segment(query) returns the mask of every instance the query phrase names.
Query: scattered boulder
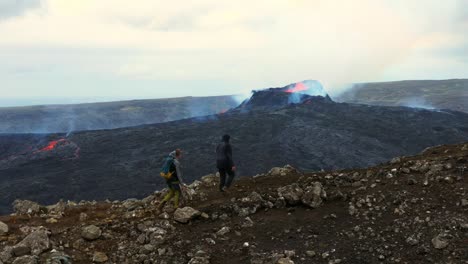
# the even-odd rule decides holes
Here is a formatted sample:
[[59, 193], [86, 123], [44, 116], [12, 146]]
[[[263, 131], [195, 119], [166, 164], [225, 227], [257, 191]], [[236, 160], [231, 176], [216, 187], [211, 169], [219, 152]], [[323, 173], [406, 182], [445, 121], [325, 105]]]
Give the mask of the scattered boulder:
[[93, 255], [93, 257], [92, 261], [98, 263], [103, 263], [109, 260], [108, 256], [105, 253], [101, 252], [96, 252]]
[[303, 189], [299, 187], [298, 183], [293, 183], [293, 184], [278, 188], [277, 190], [279, 197], [284, 197], [285, 201], [290, 205], [295, 205], [299, 204], [304, 193]]
[[232, 230], [228, 227], [224, 227], [220, 229], [216, 234], [220, 236], [223, 236], [230, 232]]
[[8, 225], [0, 221], [0, 236], [7, 234], [9, 232], [9, 228]]
[[181, 223], [187, 223], [191, 220], [201, 215], [201, 212], [193, 208], [189, 207], [186, 207], [182, 208], [177, 208], [175, 212], [174, 213], [174, 220]]
[[56, 251], [57, 250], [52, 250], [50, 254], [46, 258], [45, 264], [72, 264], [71, 257], [62, 252]]
[[301, 200], [302, 200], [303, 204], [310, 206], [312, 208], [317, 208], [323, 203], [323, 199], [327, 197], [326, 193], [321, 183], [319, 182], [314, 182], [311, 187], [310, 185], [306, 188]]
[[294, 264], [294, 260], [293, 262], [290, 258], [280, 258], [277, 263], [278, 264]]
[[97, 239], [101, 236], [102, 232], [102, 230], [98, 227], [94, 225], [90, 225], [83, 228], [82, 229], [81, 235], [84, 239], [92, 241]]
[[35, 256], [23, 256], [16, 259], [11, 263], [14, 264], [37, 264], [38, 262], [38, 258]]
[[461, 199], [461, 206], [464, 207], [468, 207], [468, 199]]
[[449, 243], [448, 242], [442, 235], [437, 235], [439, 236], [434, 237], [431, 241], [434, 248], [439, 249], [443, 249], [447, 247]]
[[16, 214], [30, 214], [32, 215], [40, 213], [41, 209], [41, 207], [39, 204], [32, 201], [26, 200], [15, 200], [13, 203], [13, 208]]
[[205, 257], [195, 257], [191, 259], [188, 263], [189, 264], [210, 264], [209, 258]]
[[46, 228], [42, 227], [41, 227], [31, 233], [23, 239], [20, 243], [15, 246], [15, 248], [22, 247], [28, 248], [33, 255], [37, 256], [41, 254], [43, 252], [49, 249], [51, 245], [50, 242], [49, 237], [50, 233]]

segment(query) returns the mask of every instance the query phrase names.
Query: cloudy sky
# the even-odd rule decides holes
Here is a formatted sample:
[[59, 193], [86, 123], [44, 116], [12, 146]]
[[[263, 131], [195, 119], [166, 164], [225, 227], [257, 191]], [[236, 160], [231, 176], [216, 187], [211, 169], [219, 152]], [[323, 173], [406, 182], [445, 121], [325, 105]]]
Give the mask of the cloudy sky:
[[0, 102], [32, 98], [121, 98], [149, 98], [230, 94], [244, 93], [253, 89], [280, 86], [306, 79], [318, 79], [333, 93], [345, 84], [356, 82], [423, 79], [468, 78], [468, 0], [243, 0], [231, 1], [209, 0], [182, 1], [142, 0], [0, 0]]

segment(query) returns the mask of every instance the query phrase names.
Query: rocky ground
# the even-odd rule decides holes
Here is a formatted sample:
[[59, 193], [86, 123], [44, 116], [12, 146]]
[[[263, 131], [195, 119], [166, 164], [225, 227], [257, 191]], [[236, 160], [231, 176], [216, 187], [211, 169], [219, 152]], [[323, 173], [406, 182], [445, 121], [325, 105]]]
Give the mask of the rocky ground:
[[441, 146], [429, 149], [417, 156], [396, 158], [380, 166], [363, 169], [304, 174], [291, 167], [275, 168], [266, 174], [238, 179], [228, 193], [217, 192], [217, 176], [209, 175], [191, 184], [186, 192], [183, 206], [175, 211], [170, 205], [159, 212], [155, 208], [165, 191], [157, 192], [141, 200], [62, 202], [46, 207], [29, 201], [16, 201], [14, 215], [0, 217], [0, 263], [26, 264], [39, 263], [61, 264], [72, 263], [184, 263], [196, 264], [215, 263], [289, 264], [298, 263], [468, 263], [468, 143], [459, 145]]

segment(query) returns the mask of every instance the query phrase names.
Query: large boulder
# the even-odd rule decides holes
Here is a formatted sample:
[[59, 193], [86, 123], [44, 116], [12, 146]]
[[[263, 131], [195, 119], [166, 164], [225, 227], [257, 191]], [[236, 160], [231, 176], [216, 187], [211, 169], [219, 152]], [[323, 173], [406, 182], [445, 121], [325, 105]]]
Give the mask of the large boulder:
[[283, 197], [287, 203], [291, 205], [295, 205], [299, 204], [304, 193], [303, 189], [299, 187], [298, 183], [293, 183], [295, 184], [288, 185], [277, 189], [278, 195], [279, 197]]
[[193, 208], [189, 207], [185, 207], [183, 208], [178, 208], [174, 213], [174, 220], [181, 223], [187, 223], [191, 220], [201, 215], [201, 212]]
[[24, 256], [16, 259], [11, 263], [14, 264], [37, 264], [38, 262], [38, 258], [35, 256]]
[[43, 227], [40, 227], [28, 235], [19, 243], [14, 247], [17, 248], [29, 248], [31, 253], [34, 255], [38, 256], [39, 255], [50, 248], [51, 244], [50, 243], [49, 237], [50, 233], [47, 229]]
[[9, 228], [8, 225], [0, 221], [0, 236], [7, 234], [9, 232]]
[[313, 208], [317, 208], [323, 203], [323, 199], [327, 198], [326, 197], [326, 193], [321, 183], [319, 182], [315, 182], [310, 186], [306, 187], [305, 191], [302, 197], [302, 203]]
[[85, 239], [90, 241], [98, 239], [101, 235], [102, 234], [102, 230], [98, 227], [94, 225], [90, 225], [82, 228], [81, 236]]
[[18, 200], [18, 199], [13, 202], [13, 208], [16, 214], [38, 214], [41, 210], [41, 206], [37, 203], [27, 200]]

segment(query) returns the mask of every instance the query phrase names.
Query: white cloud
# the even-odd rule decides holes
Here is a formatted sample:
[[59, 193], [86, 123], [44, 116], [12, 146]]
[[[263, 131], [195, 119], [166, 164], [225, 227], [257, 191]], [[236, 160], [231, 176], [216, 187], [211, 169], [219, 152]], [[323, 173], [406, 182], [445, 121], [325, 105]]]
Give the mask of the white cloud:
[[[462, 0], [449, 0], [442, 2], [434, 0], [294, 0], [251, 0], [227, 1], [207, 0], [170, 2], [159, 0], [142, 0], [131, 2], [124, 0], [47, 0], [37, 12], [26, 12], [22, 15], [0, 22], [0, 35], [9, 37], [0, 37], [0, 69], [18, 68], [18, 64], [52, 65], [72, 75], [82, 76], [88, 74], [103, 76], [107, 79], [153, 81], [157, 87], [158, 81], [174, 80], [186, 82], [197, 81], [224, 83], [231, 89], [217, 94], [235, 92], [233, 83], [245, 90], [280, 85], [309, 78], [321, 80], [327, 87], [335, 87], [341, 83], [386, 80], [390, 78], [411, 78], [411, 74], [425, 78], [436, 78], [448, 75], [443, 71], [458, 72], [467, 65], [455, 58], [460, 53], [466, 52], [468, 16], [461, 6], [467, 4]], [[429, 74], [425, 75], [417, 68], [428, 61], [441, 63]], [[39, 47], [44, 48], [44, 53], [21, 56], [22, 51], [35, 50]], [[127, 94], [146, 93], [147, 88], [129, 87]], [[46, 95], [51, 89], [38, 80], [36, 89], [42, 89]], [[21, 81], [12, 76], [8, 76], [10, 87]], [[73, 95], [78, 91], [62, 89], [63, 95]], [[17, 55], [9, 55], [7, 61], [2, 60], [12, 48]], [[54, 53], [54, 49], [66, 50], [58, 55]], [[204, 93], [187, 89], [187, 93]], [[214, 85], [205, 91], [215, 91]], [[450, 53], [452, 57], [438, 58]], [[9, 71], [2, 71], [0, 76], [5, 75]]]

